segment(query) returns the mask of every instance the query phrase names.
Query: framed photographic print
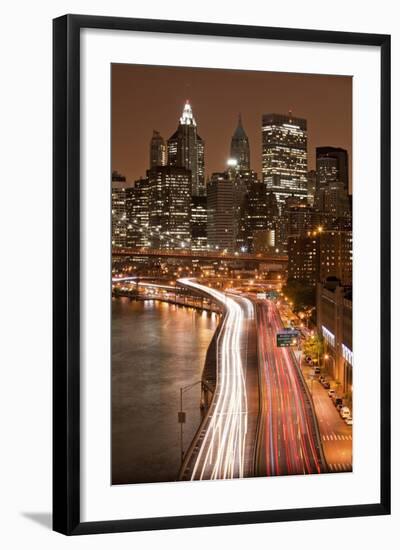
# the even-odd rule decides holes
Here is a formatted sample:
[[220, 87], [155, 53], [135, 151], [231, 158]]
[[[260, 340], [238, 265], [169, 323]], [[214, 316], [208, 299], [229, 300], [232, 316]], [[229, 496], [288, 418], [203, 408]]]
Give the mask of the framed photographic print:
[[54, 529], [67, 535], [390, 514], [390, 36], [383, 35], [74, 15], [54, 19]]

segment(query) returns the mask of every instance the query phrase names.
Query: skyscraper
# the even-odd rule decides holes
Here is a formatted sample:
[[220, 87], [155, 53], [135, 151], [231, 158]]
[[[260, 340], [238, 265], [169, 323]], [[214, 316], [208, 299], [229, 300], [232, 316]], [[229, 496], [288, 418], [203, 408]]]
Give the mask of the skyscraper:
[[112, 210], [112, 247], [125, 247], [126, 245], [127, 222], [126, 205], [126, 178], [117, 172], [115, 170], [112, 174], [112, 194], [111, 198]]
[[207, 185], [207, 236], [209, 247], [214, 248], [233, 250], [235, 246], [234, 223], [234, 197], [232, 181], [228, 173], [213, 173], [211, 178]]
[[150, 143], [150, 168], [158, 166], [162, 166], [166, 165], [167, 159], [167, 150], [165, 142], [163, 138], [157, 130], [153, 130], [153, 134]]
[[248, 251], [254, 251], [254, 238], [256, 234], [261, 238], [261, 232], [264, 232], [265, 236], [273, 231], [275, 236], [275, 232], [278, 213], [275, 196], [271, 193], [267, 193], [264, 183], [255, 180], [246, 187], [247, 191], [240, 210], [240, 224], [239, 233], [237, 239], [238, 248]]
[[[346, 192], [349, 193], [349, 179], [348, 158], [348, 154], [345, 149], [328, 146], [316, 147], [316, 154], [317, 176], [320, 171], [322, 178], [323, 167], [330, 163], [326, 159], [331, 159], [330, 164], [331, 168], [335, 170], [336, 178], [335, 180], [329, 179], [325, 181], [341, 181], [344, 185]], [[321, 182], [322, 186], [325, 182]], [[324, 158], [326, 163], [324, 165]], [[321, 167], [319, 171], [319, 166]]]
[[240, 232], [241, 218], [241, 214], [246, 193], [246, 186], [243, 180], [238, 176], [238, 172], [234, 168], [230, 167], [224, 172], [213, 173], [207, 185], [207, 240], [211, 248], [234, 250], [237, 246], [237, 240]]
[[134, 182], [134, 186], [126, 188], [126, 204], [127, 226], [126, 243], [127, 247], [144, 246], [149, 246], [149, 214], [148, 210], [149, 194], [149, 182], [148, 178], [142, 178]]
[[191, 201], [191, 217], [190, 221], [191, 233], [191, 246], [192, 250], [203, 250], [207, 249], [207, 196], [192, 196]]
[[250, 170], [250, 153], [249, 140], [243, 128], [242, 123], [241, 115], [239, 114], [238, 124], [234, 133], [231, 140], [230, 155], [231, 159], [235, 159], [237, 163], [237, 167], [239, 171], [244, 170]]
[[185, 168], [192, 171], [192, 189], [191, 194], [195, 196], [205, 195], [204, 163], [204, 142], [197, 132], [197, 125], [189, 101], [187, 100], [182, 113], [177, 130], [168, 140], [167, 146], [168, 148], [168, 165]]
[[267, 188], [275, 194], [280, 210], [285, 200], [288, 196], [307, 197], [307, 120], [293, 117], [289, 112], [289, 116], [278, 114], [265, 114], [262, 118], [262, 163], [263, 181]]
[[184, 168], [171, 166], [159, 166], [147, 171], [149, 183], [148, 187], [149, 231], [150, 246], [155, 246], [163, 248], [181, 248], [190, 246], [190, 224], [191, 202], [191, 171]]

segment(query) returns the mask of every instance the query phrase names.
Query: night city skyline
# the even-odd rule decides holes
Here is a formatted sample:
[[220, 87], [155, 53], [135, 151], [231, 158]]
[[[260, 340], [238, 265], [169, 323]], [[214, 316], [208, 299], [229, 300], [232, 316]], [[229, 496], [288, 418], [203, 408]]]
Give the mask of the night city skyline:
[[[251, 157], [251, 168], [261, 176], [261, 123], [264, 113], [283, 113], [306, 119], [308, 126], [308, 170], [315, 170], [315, 149], [319, 146], [339, 147], [347, 150], [351, 167], [352, 135], [352, 78], [345, 76], [318, 75], [304, 75], [255, 71], [121, 65], [112, 64], [112, 169], [120, 171], [130, 184], [143, 176], [148, 168], [148, 147], [154, 129], [166, 140], [174, 133], [185, 102], [189, 99], [198, 125], [198, 130], [205, 143], [205, 174], [207, 179], [214, 172], [224, 171], [229, 155], [229, 146], [240, 114], [250, 143]], [[290, 92], [295, 86], [296, 94]], [[349, 176], [351, 192], [351, 170]]]
[[112, 65], [112, 79], [111, 270], [112, 306], [112, 484], [146, 483], [353, 472], [352, 438], [353, 406], [352, 297], [353, 252], [351, 172], [352, 82], [350, 77], [120, 65]]

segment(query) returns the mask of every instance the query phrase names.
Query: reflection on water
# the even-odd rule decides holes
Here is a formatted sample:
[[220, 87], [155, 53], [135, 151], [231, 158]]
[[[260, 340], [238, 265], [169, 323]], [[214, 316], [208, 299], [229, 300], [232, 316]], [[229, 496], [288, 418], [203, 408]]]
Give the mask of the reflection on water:
[[[175, 480], [180, 462], [180, 428], [176, 418], [179, 408], [180, 388], [200, 379], [207, 349], [217, 325], [217, 316], [213, 314], [153, 301], [137, 302], [121, 298], [113, 299], [112, 308], [112, 480], [113, 484], [167, 481]], [[184, 409], [188, 415], [184, 427], [184, 444], [186, 449], [192, 438], [200, 420], [200, 385], [184, 394]]]

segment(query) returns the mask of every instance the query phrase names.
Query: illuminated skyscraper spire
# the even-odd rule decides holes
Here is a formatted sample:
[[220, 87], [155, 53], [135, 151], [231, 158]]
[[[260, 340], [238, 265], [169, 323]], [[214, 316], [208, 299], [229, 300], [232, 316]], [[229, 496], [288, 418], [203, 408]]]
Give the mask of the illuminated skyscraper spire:
[[194, 118], [191, 106], [188, 99], [187, 98], [183, 111], [182, 116], [180, 119], [180, 124], [185, 125], [191, 125], [196, 126], [196, 122]]
[[204, 166], [204, 142], [197, 132], [197, 126], [189, 100], [186, 100], [177, 130], [168, 140], [167, 144], [168, 152], [168, 164], [172, 166], [182, 167], [191, 170], [192, 192], [192, 196], [200, 196], [205, 195]]

